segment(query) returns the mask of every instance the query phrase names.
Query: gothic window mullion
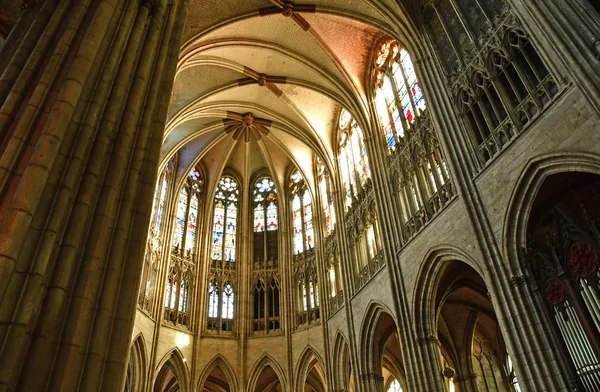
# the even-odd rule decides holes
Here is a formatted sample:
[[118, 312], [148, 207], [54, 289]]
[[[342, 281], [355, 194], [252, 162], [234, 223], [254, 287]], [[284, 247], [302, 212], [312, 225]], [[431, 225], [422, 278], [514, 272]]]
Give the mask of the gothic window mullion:
[[460, 22], [463, 28], [468, 36], [470, 41], [477, 46], [477, 41], [475, 38], [475, 33], [471, 25], [466, 19], [463, 11], [460, 7], [455, 0], [448, 0], [457, 15]]
[[[394, 95], [394, 99], [396, 107], [399, 112], [401, 119], [403, 128], [406, 130], [409, 130], [410, 126], [406, 118], [405, 117], [400, 96], [399, 95], [400, 88], [397, 86], [396, 81], [392, 73], [391, 67], [386, 70], [388, 75], [387, 76], [390, 81]], [[405, 81], [405, 85], [408, 86], [405, 79], [401, 64], [397, 65], [401, 68], [397, 71], [400, 72], [402, 76]], [[408, 91], [409, 98], [412, 104], [412, 95]], [[413, 107], [414, 109], [414, 102]]]
[[440, 13], [438, 8], [435, 3], [432, 3], [432, 7], [447, 37], [460, 64], [464, 64], [463, 59], [461, 55], [461, 51], [456, 41], [456, 37], [451, 34], [449, 30], [446, 22]]
[[[521, 122], [518, 118], [516, 114], [516, 108], [509, 96], [505, 85], [500, 82], [498, 77], [493, 77], [490, 79], [491, 83], [491, 88], [495, 88], [498, 94], [500, 101], [512, 122], [512, 123], [517, 129], [521, 129]], [[508, 82], [508, 77], [503, 69], [500, 71]], [[509, 88], [514, 92], [511, 87], [509, 81]]]
[[192, 198], [192, 190], [190, 186], [187, 193], [188, 197], [186, 207], [183, 235], [182, 236], [181, 255], [184, 256], [185, 254], [187, 235], [189, 215], [189, 211]]
[[[408, 97], [410, 101], [411, 106], [414, 112], [415, 118], [421, 114], [417, 106], [413, 95], [411, 91], [411, 87], [409, 83], [408, 78], [405, 72], [404, 65], [401, 58], [402, 54], [401, 49], [397, 55], [397, 59], [394, 59], [398, 66], [398, 73], [399, 71], [406, 88]], [[396, 84], [395, 86], [396, 97], [398, 94], [400, 90]], [[402, 109], [402, 115], [407, 124], [409, 124], [408, 120], [404, 117], [404, 112]], [[401, 101], [397, 101], [402, 105]], [[395, 79], [394, 82], [395, 85]]]
[[[393, 118], [393, 115], [389, 108], [392, 104], [395, 105], [397, 110], [400, 110], [395, 102], [388, 102], [387, 98], [385, 97], [385, 93], [383, 92], [383, 88], [380, 88], [380, 94], [382, 94], [383, 99], [386, 104], [385, 111], [389, 119], [389, 123], [391, 128], [392, 134], [396, 148], [398, 148], [400, 141], [399, 136], [398, 136], [400, 132], [397, 128]], [[398, 94], [394, 93], [395, 99], [397, 99], [397, 95]], [[381, 72], [387, 73], [387, 70]], [[401, 113], [401, 119], [403, 116]], [[389, 80], [389, 76], [385, 75], [387, 76]]]

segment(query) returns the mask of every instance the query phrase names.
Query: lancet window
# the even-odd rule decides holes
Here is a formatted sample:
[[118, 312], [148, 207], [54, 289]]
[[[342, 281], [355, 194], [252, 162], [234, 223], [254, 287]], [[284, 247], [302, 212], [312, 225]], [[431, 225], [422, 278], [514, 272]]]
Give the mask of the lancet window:
[[175, 225], [172, 242], [173, 248], [165, 292], [164, 311], [164, 319], [176, 324], [188, 325], [192, 284], [192, 278], [195, 274], [196, 262], [194, 255], [196, 245], [199, 205], [203, 189], [203, 181], [199, 167], [194, 167], [190, 172], [184, 185], [178, 195], [178, 204], [175, 219]]
[[235, 309], [235, 292], [233, 283], [226, 275], [222, 282], [216, 277], [212, 277], [208, 286], [208, 315], [207, 330], [214, 332], [231, 332], [233, 329], [233, 325]]
[[367, 183], [371, 179], [371, 174], [367, 152], [362, 131], [350, 113], [344, 109], [341, 111], [338, 124], [340, 137], [339, 148], [339, 164], [345, 191], [345, 210], [349, 209], [362, 192]]
[[311, 196], [306, 184], [299, 171], [297, 170], [291, 175], [290, 188], [292, 200], [292, 217], [294, 254], [296, 255], [314, 248], [315, 240], [313, 222], [313, 208]]
[[172, 164], [169, 162], [160, 174], [155, 190], [151, 220], [150, 228], [146, 247], [144, 264], [142, 274], [140, 289], [138, 297], [138, 303], [142, 309], [147, 311], [152, 312], [153, 308], [154, 290], [156, 283], [156, 279], [158, 266], [162, 256], [163, 237], [161, 233], [169, 191]]
[[273, 277], [267, 281], [260, 278], [255, 281], [253, 292], [253, 332], [267, 332], [280, 330], [281, 326], [280, 319], [280, 289], [278, 277]]
[[178, 205], [176, 213], [175, 225], [172, 243], [176, 253], [178, 253], [183, 256], [189, 256], [195, 253], [195, 249], [197, 233], [198, 218], [200, 194], [202, 190], [203, 181], [198, 167], [191, 170], [191, 171], [184, 185], [180, 191], [178, 197]]
[[408, 52], [399, 46], [396, 41], [391, 40], [382, 44], [375, 60], [375, 106], [389, 148], [394, 151], [397, 145], [409, 130], [414, 121], [426, 111], [426, 105], [421, 86], [417, 78], [412, 61]]
[[238, 214], [239, 188], [237, 182], [233, 179], [229, 177], [224, 177], [219, 180], [214, 199], [213, 228], [212, 233], [211, 256], [212, 260], [232, 262], [236, 262], [237, 226]]
[[277, 264], [278, 256], [278, 204], [277, 191], [273, 181], [269, 178], [263, 178], [256, 182], [254, 189], [253, 230], [254, 242], [254, 263], [258, 263]]
[[473, 3], [466, 0], [432, 0], [425, 3], [424, 17], [432, 41], [445, 70], [450, 90], [456, 92], [455, 99], [458, 110], [471, 134], [471, 139], [479, 161], [484, 165], [488, 162], [534, 119], [538, 116], [558, 92], [558, 87], [549, 70], [525, 33], [518, 26], [518, 20], [504, 0], [477, 0]]
[[320, 306], [319, 287], [314, 259], [312, 256], [312, 259], [304, 260], [294, 266], [296, 281], [296, 287], [297, 313], [296, 321], [298, 326], [314, 322], [320, 318]]
[[319, 189], [325, 222], [326, 237], [333, 233], [336, 225], [336, 220], [333, 197], [332, 186], [332, 180], [330, 174], [323, 163], [319, 158], [318, 163], [318, 173]]
[[378, 116], [380, 128], [386, 139], [389, 150], [388, 162], [390, 179], [397, 189], [404, 228], [403, 235], [405, 241], [418, 232], [428, 220], [443, 208], [454, 192], [450, 183], [448, 171], [433, 124], [426, 108], [426, 104], [422, 89], [415, 72], [409, 53], [393, 40], [389, 40], [382, 43], [376, 53], [374, 61], [374, 103]]
[[237, 224], [239, 217], [238, 211], [240, 192], [238, 183], [230, 176], [222, 176], [217, 185], [213, 202], [213, 216], [210, 251], [209, 283], [208, 288], [208, 310], [207, 331], [220, 333], [232, 331], [236, 305], [235, 296], [236, 271], [235, 266], [237, 259]]

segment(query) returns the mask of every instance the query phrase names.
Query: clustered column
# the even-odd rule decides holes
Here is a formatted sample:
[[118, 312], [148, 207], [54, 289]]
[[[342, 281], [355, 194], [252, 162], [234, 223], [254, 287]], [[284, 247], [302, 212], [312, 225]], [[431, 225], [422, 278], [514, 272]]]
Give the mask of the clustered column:
[[0, 391], [29, 390], [122, 390], [127, 362], [141, 268], [162, 136], [187, 9], [189, 1], [67, 0], [45, 0], [26, 12], [1, 49], [0, 74], [0, 287]]

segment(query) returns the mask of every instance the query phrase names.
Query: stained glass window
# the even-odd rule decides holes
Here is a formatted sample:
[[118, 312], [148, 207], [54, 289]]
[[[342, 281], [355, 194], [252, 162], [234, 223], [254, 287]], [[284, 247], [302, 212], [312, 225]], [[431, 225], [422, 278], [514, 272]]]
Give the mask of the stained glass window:
[[213, 318], [218, 318], [219, 296], [219, 288], [218, 284], [216, 280], [212, 280], [209, 286], [209, 302], [208, 317]]
[[325, 227], [327, 235], [331, 234], [335, 228], [336, 222], [335, 212], [333, 202], [333, 196], [332, 192], [331, 179], [327, 170], [326, 169], [324, 164], [319, 160], [319, 192], [320, 190], [322, 204], [325, 221]]
[[397, 380], [393, 380], [390, 385], [387, 391], [388, 392], [401, 392], [404, 390], [402, 390], [400, 382]]
[[[190, 173], [184, 185], [179, 193], [177, 210], [176, 215], [175, 229], [173, 235], [172, 245], [178, 249], [185, 250], [187, 254], [194, 253], [194, 249], [196, 242], [200, 194], [202, 190], [202, 183], [200, 171], [196, 168], [193, 168]], [[164, 204], [166, 199], [160, 202]]]
[[374, 100], [375, 106], [383, 133], [386, 138], [388, 146], [391, 150], [395, 149], [398, 142], [403, 138], [413, 122], [427, 109], [421, 86], [417, 78], [414, 67], [408, 52], [400, 47], [396, 41], [391, 40], [384, 43], [381, 47], [374, 65], [375, 69], [374, 80], [375, 89]]
[[159, 231], [164, 213], [168, 190], [168, 178], [169, 174], [167, 169], [165, 169], [160, 186], [160, 192], [157, 212], [156, 217], [156, 223], [155, 228], [157, 232]]
[[313, 248], [315, 244], [314, 239], [312, 200], [304, 180], [298, 170], [292, 174], [291, 181], [292, 207], [292, 214], [294, 250], [294, 254], [298, 254]]
[[273, 262], [277, 261], [278, 255], [278, 240], [277, 236], [278, 224], [278, 204], [277, 191], [273, 180], [267, 177], [257, 181], [254, 188], [254, 258], [255, 262], [261, 262], [265, 260], [265, 257]]
[[185, 246], [185, 251], [193, 251], [195, 243], [196, 235], [196, 228], [198, 217], [198, 197], [195, 193], [191, 199], [188, 216]]
[[176, 221], [174, 233], [173, 238], [173, 247], [181, 247], [183, 244], [183, 237], [185, 229], [185, 225], [187, 212], [188, 200], [188, 191], [185, 187], [180, 190], [179, 196], [179, 201], [176, 216]]
[[229, 281], [224, 286], [223, 292], [222, 309], [222, 313], [221, 317], [225, 320], [232, 320], [234, 313], [234, 294], [233, 287]]
[[224, 260], [230, 262], [235, 262], [236, 258], [236, 248], [238, 201], [239, 192], [238, 185], [231, 177], [223, 177], [218, 183], [214, 200], [213, 229], [211, 252], [211, 258], [214, 260]]
[[346, 192], [346, 210], [352, 205], [353, 198], [358, 196], [359, 188], [365, 185], [371, 176], [369, 161], [362, 131], [356, 122], [346, 110], [342, 110], [339, 121], [340, 133], [340, 150], [339, 161], [342, 178]]
[[336, 283], [336, 279], [335, 270], [333, 266], [331, 266], [329, 270], [329, 276], [331, 288], [331, 297], [335, 297], [337, 294]]

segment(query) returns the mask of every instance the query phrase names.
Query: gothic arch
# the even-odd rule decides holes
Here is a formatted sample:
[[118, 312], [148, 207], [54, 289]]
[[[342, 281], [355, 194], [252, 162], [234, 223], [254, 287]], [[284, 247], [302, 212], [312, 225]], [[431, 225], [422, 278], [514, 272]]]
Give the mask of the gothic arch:
[[332, 389], [341, 391], [345, 388], [350, 385], [352, 376], [352, 368], [348, 340], [339, 330], [336, 335], [334, 346], [332, 370], [334, 377], [333, 381], [334, 385]]
[[217, 354], [208, 364], [203, 371], [200, 376], [198, 384], [198, 390], [201, 391], [205, 384], [208, 378], [214, 369], [218, 367], [223, 372], [226, 377], [229, 386], [231, 391], [238, 391], [238, 386], [237, 379], [233, 370], [233, 369], [229, 363], [221, 354]]
[[[296, 376], [295, 384], [297, 392], [303, 392], [305, 383], [309, 383], [309, 373], [317, 366], [320, 368], [319, 377], [322, 388], [326, 388], [326, 380], [324, 363], [321, 357], [315, 349], [309, 344], [303, 351], [299, 358], [296, 368], [295, 374]], [[320, 391], [317, 386], [315, 386], [311, 383], [314, 389]]]
[[141, 392], [146, 390], [148, 359], [145, 341], [142, 333], [139, 333], [136, 338], [133, 339], [127, 372], [126, 389], [127, 392]]
[[453, 261], [461, 261], [473, 268], [485, 281], [484, 274], [481, 268], [474, 259], [461, 249], [448, 244], [441, 244], [430, 249], [424, 258], [416, 282], [413, 292], [413, 311], [417, 336], [422, 338], [433, 335], [435, 331], [435, 297], [441, 275], [440, 273], [446, 262]]
[[[375, 301], [371, 301], [364, 316], [360, 336], [360, 343], [359, 362], [361, 367], [359, 370], [361, 375], [375, 376], [380, 374], [383, 364], [383, 357], [387, 339], [398, 331], [398, 324], [391, 310], [385, 305]], [[372, 383], [377, 381], [371, 381]]]
[[519, 261], [519, 253], [526, 245], [526, 234], [529, 216], [535, 199], [541, 186], [550, 175], [567, 172], [582, 172], [600, 175], [600, 156], [592, 153], [562, 151], [542, 155], [529, 161], [519, 178], [510, 198], [503, 226], [504, 249], [507, 256], [507, 266], [511, 275], [522, 276], [521, 267]]
[[176, 347], [170, 351], [160, 360], [158, 365], [155, 370], [155, 374], [153, 384], [153, 392], [171, 392], [171, 389], [160, 389], [161, 385], [156, 383], [169, 381], [160, 378], [167, 373], [169, 369], [175, 377], [179, 388], [176, 392], [188, 392], [190, 380], [189, 370], [186, 365], [185, 359], [179, 348]]
[[247, 392], [254, 392], [258, 381], [261, 374], [267, 367], [271, 368], [278, 378], [281, 385], [282, 391], [287, 391], [287, 380], [283, 369], [275, 359], [265, 352], [257, 361], [249, 373], [251, 375], [248, 380], [247, 387]]

